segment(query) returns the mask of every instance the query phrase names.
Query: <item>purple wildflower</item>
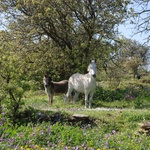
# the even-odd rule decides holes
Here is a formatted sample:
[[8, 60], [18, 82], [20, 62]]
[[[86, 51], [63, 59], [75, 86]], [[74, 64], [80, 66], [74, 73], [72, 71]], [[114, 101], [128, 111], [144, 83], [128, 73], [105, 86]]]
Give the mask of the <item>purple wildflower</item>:
[[67, 146], [63, 149], [65, 150], [69, 150]]
[[6, 121], [5, 120], [4, 116], [3, 118], [1, 118], [2, 121]]
[[116, 134], [116, 131], [114, 130], [111, 131], [113, 132], [111, 133]]
[[36, 147], [33, 145], [31, 145], [31, 149], [34, 149]]
[[105, 145], [107, 149], [109, 148], [109, 144], [110, 143], [106, 142]]
[[1, 120], [0, 125], [1, 126], [3, 126], [3, 122]]
[[106, 134], [106, 139], [109, 139], [109, 134]]
[[87, 150], [87, 147], [84, 147], [84, 150]]
[[79, 150], [79, 146], [77, 146], [76, 145], [75, 150]]
[[5, 115], [5, 112], [2, 112], [2, 115]]
[[44, 134], [44, 130], [41, 130], [41, 134]]
[[50, 126], [48, 129], [48, 131], [51, 131], [52, 130]]
[[69, 141], [70, 143], [72, 140], [72, 138], [70, 138]]
[[141, 143], [142, 140], [140, 139], [138, 139], [138, 143]]

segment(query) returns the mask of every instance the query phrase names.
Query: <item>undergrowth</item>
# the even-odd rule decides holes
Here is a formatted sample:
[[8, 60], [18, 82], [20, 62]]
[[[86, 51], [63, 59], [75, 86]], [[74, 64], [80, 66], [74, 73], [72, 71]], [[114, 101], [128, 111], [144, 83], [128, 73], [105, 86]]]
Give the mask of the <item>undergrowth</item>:
[[[53, 121], [51, 117], [56, 117], [59, 115], [53, 115], [59, 112], [55, 111], [49, 111], [33, 110], [28, 112], [32, 117], [24, 122], [29, 116], [21, 116], [25, 118], [19, 121], [22, 121], [14, 126], [13, 127], [7, 113], [3, 110], [0, 116], [0, 148], [4, 150], [11, 149], [21, 150], [20, 149], [26, 150], [30, 150], [34, 149], [39, 150], [49, 150], [53, 149], [64, 150], [97, 150], [108, 149], [115, 150], [120, 149], [124, 150], [133, 149], [137, 150], [148, 149], [150, 145], [150, 137], [144, 133], [141, 134], [139, 131], [139, 123], [149, 121], [150, 119], [150, 112], [147, 110], [116, 110], [99, 111], [91, 110], [88, 111], [84, 109], [82, 110], [77, 109], [76, 112], [74, 108], [73, 112], [69, 111], [65, 112], [60, 112], [59, 119], [55, 122], [51, 122]], [[81, 126], [81, 122], [76, 123], [72, 124], [65, 118], [69, 118], [73, 113], [85, 114], [92, 118], [95, 123], [90, 123], [82, 125]]]
[[[135, 86], [136, 87], [130, 87], [125, 89], [109, 90], [98, 87], [95, 94], [93, 101], [93, 109], [84, 109], [83, 100], [85, 96], [81, 95], [78, 101], [74, 105], [71, 100], [65, 103], [63, 101], [63, 96], [59, 96], [54, 98], [55, 99], [53, 105], [49, 105], [46, 94], [40, 92], [32, 93], [28, 93], [24, 99], [24, 104], [22, 108], [16, 116], [15, 125], [13, 125], [13, 121], [10, 112], [6, 106], [8, 101], [3, 101], [0, 113], [0, 149], [5, 150], [9, 149], [24, 150], [70, 150], [131, 150], [129, 149], [140, 150], [149, 149], [150, 145], [150, 136], [145, 133], [140, 131], [139, 123], [144, 122], [150, 121], [150, 113], [149, 108], [150, 104], [149, 99], [150, 97], [148, 88], [139, 87]], [[77, 121], [77, 122], [72, 119], [72, 115], [76, 113], [77, 114], [83, 114], [89, 116], [90, 121], [88, 122]], [[96, 109], [103, 107], [107, 107], [107, 109]]]

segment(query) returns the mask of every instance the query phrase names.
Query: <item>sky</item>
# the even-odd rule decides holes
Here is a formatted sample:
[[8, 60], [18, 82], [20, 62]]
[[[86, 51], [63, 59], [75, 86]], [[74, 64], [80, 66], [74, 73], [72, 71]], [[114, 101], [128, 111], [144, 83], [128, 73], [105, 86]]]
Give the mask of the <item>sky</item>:
[[[124, 25], [120, 25], [119, 28], [119, 30], [122, 34], [123, 35], [127, 38], [129, 38], [137, 41], [142, 44], [143, 44], [147, 41], [145, 40], [144, 39], [149, 36], [147, 35], [149, 34], [148, 31], [146, 35], [145, 33], [142, 34], [138, 33], [140, 34], [135, 34], [133, 33], [137, 32], [135, 28], [135, 25], [134, 25], [130, 23], [131, 19], [130, 17], [129, 20], [128, 18]], [[146, 11], [145, 10], [150, 10], [150, 1], [140, 3], [141, 1], [139, 0], [139, 3], [136, 3], [132, 0], [131, 0], [132, 4], [131, 3], [128, 7], [129, 12], [131, 8], [132, 9], [136, 12], [140, 12], [144, 10], [145, 11], [144, 12], [139, 16], [142, 18], [146, 19], [148, 16], [148, 18], [150, 17], [149, 12], [150, 11]], [[146, 44], [149, 46], [150, 46], [150, 43]], [[144, 27], [145, 29], [145, 26], [141, 26]], [[132, 19], [133, 21], [133, 18]], [[148, 27], [149, 29], [149, 26]]]
[[138, 42], [142, 44], [146, 42], [145, 41], [144, 39], [145, 39], [147, 35], [141, 34], [134, 34], [135, 30], [134, 32], [134, 26], [130, 24], [125, 24], [127, 25], [120, 25], [119, 27], [119, 31], [121, 34], [127, 38], [138, 41]]

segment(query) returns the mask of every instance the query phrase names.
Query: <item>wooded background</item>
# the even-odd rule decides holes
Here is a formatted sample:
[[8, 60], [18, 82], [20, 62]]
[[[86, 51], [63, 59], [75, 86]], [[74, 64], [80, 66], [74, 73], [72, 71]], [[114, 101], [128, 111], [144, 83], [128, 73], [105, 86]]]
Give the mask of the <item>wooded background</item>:
[[[145, 32], [149, 33], [149, 23], [150, 17], [149, 0], [146, 1], [115, 0], [43, 0], [1, 0], [0, 2], [1, 26], [4, 26], [0, 31], [0, 81], [1, 85], [0, 90], [1, 101], [6, 95], [9, 95], [11, 99], [20, 101], [23, 93], [27, 90], [42, 89], [42, 79], [44, 74], [47, 74], [51, 76], [53, 80], [58, 81], [64, 79], [68, 79], [74, 72], [86, 73], [88, 64], [91, 59], [96, 59], [98, 68], [97, 81], [110, 80], [115, 80], [120, 81], [120, 79], [128, 76], [135, 77], [139, 74], [144, 74], [148, 71], [143, 67], [147, 64], [149, 48], [146, 44], [149, 42], [149, 35], [147, 38], [147, 43], [144, 45], [138, 42], [124, 37], [120, 37], [118, 30], [118, 26], [124, 23], [127, 19], [131, 19], [131, 23], [136, 24], [137, 32]], [[143, 6], [141, 11], [135, 11], [132, 7], [128, 8], [134, 4]], [[145, 18], [140, 17], [145, 13], [147, 14]]]

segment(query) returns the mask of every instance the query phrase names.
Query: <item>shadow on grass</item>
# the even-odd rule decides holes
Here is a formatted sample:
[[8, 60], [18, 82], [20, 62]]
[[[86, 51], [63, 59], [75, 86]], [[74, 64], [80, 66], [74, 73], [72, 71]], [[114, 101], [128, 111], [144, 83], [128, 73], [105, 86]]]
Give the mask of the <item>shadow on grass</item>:
[[87, 127], [87, 126], [91, 127], [96, 126], [95, 119], [87, 117], [88, 118], [83, 118], [77, 119], [70, 115], [66, 113], [62, 112], [58, 110], [59, 111], [47, 111], [35, 109], [31, 107], [27, 107], [29, 108], [19, 113], [19, 115], [17, 117], [17, 124], [22, 125], [28, 125], [26, 124], [31, 123], [36, 124], [44, 122], [48, 122], [52, 125], [56, 124], [57, 123], [65, 124], [70, 125], [83, 127]]

